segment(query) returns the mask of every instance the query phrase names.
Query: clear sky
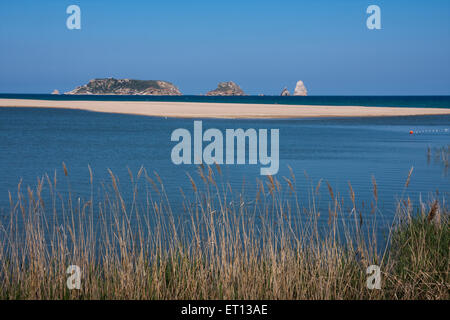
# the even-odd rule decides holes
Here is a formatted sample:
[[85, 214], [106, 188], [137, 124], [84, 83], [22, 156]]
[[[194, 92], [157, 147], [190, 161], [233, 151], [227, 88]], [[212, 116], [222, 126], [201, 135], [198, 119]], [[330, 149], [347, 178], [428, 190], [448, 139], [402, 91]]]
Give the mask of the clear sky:
[[[2, 1], [0, 3], [0, 93], [50, 93], [54, 88], [64, 92], [95, 78], [109, 77], [172, 81], [185, 94], [202, 94], [216, 87], [218, 82], [232, 80], [239, 84], [248, 94], [279, 94], [285, 85], [292, 91], [297, 80], [303, 80], [311, 95], [407, 95], [450, 94], [450, 0], [309, 0], [258, 0], [198, 1], [81, 0], [20, 0]], [[81, 7], [81, 30], [68, 30], [66, 26], [66, 9], [71, 3]], [[373, 3], [381, 8], [381, 30], [370, 30], [366, 27], [367, 7]]]

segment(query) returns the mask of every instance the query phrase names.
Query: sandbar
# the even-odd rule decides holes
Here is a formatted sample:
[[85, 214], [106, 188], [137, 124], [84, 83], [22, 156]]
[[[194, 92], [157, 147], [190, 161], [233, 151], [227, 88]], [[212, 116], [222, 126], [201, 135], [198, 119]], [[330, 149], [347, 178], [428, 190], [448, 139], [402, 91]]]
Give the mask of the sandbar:
[[76, 101], [17, 99], [0, 99], [0, 107], [23, 107], [46, 108], [76, 109], [96, 112], [126, 114], [160, 117], [191, 118], [212, 118], [235, 119], [265, 119], [339, 117], [375, 117], [398, 116], [441, 115], [450, 115], [450, 109], [440, 108], [422, 108], [388, 107], [346, 106], [299, 105], [263, 104], [219, 103], [168, 102], [146, 101]]

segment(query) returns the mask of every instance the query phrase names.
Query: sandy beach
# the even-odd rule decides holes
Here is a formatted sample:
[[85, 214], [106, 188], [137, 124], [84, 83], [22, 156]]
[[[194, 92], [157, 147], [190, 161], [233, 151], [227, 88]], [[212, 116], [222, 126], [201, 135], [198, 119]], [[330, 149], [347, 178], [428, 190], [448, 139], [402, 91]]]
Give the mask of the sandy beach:
[[428, 108], [371, 107], [357, 106], [317, 106], [295, 105], [253, 104], [216, 103], [159, 102], [125, 101], [66, 101], [15, 99], [0, 99], [0, 107], [30, 107], [76, 109], [96, 112], [129, 114], [160, 117], [197, 118], [234, 118], [238, 119], [261, 118], [305, 118], [328, 117], [365, 117], [398, 116], [437, 115], [450, 115], [450, 109]]

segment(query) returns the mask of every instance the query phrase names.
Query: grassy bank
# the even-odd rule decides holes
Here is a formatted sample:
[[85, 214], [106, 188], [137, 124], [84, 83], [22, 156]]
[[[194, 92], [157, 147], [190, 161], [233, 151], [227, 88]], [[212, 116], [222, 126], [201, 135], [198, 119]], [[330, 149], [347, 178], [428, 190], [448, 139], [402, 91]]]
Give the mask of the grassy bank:
[[[278, 181], [271, 177], [257, 182], [257, 195], [250, 201], [244, 195], [231, 191], [231, 186], [222, 180], [220, 168], [201, 167], [197, 177], [189, 177], [193, 188], [184, 195], [183, 212], [173, 212], [161, 178], [142, 169], [135, 176], [130, 172], [133, 200], [125, 201], [118, 178], [110, 171], [110, 183], [102, 187], [101, 196], [94, 192], [94, 178], [90, 171], [91, 195], [83, 200], [70, 192], [70, 173], [64, 165], [64, 192], [59, 192], [59, 182], [56, 176], [42, 178], [34, 189], [26, 188], [19, 184], [17, 193], [10, 195], [10, 211], [0, 227], [0, 299], [449, 299], [449, 220], [444, 198], [414, 206], [408, 198], [399, 201], [395, 220], [388, 230], [385, 243], [380, 244], [377, 236], [383, 216], [377, 206], [378, 198], [377, 183], [373, 180], [373, 200], [369, 215], [364, 215], [349, 184], [349, 202], [344, 205], [341, 195], [335, 193], [331, 185], [321, 182], [311, 186], [306, 206], [299, 199], [294, 175]], [[381, 266], [381, 290], [369, 290], [366, 285], [368, 265]], [[69, 265], [78, 265], [81, 271], [81, 290], [69, 290], [66, 283], [69, 276], [66, 272]], [[315, 199], [319, 189], [326, 187], [329, 193], [328, 212], [320, 212]]]

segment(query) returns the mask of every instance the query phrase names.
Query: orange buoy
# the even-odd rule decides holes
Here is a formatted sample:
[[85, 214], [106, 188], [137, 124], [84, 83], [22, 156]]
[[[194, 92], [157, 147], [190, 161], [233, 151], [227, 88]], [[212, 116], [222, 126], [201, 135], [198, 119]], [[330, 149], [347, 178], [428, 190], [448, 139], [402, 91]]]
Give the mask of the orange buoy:
[[414, 132], [412, 130], [408, 133], [413, 134]]

